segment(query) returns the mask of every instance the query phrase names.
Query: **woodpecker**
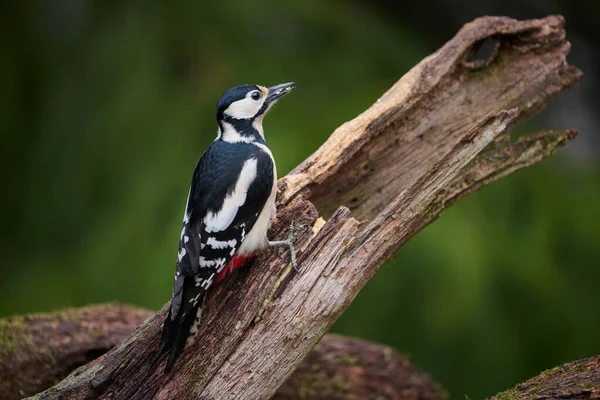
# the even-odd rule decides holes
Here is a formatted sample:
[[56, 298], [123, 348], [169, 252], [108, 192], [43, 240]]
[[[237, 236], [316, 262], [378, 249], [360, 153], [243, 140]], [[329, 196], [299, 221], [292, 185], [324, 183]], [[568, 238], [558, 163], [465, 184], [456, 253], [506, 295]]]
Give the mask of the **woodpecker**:
[[267, 231], [276, 212], [275, 203], [277, 175], [274, 158], [266, 144], [262, 124], [265, 114], [279, 99], [294, 89], [293, 82], [269, 87], [254, 85], [241, 85], [228, 89], [218, 101], [216, 115], [218, 126], [217, 137], [200, 158], [194, 171], [185, 209], [179, 244], [170, 310], [163, 326], [160, 353], [169, 353], [165, 370], [170, 371], [189, 337], [196, 333], [205, 297], [208, 289], [259, 252], [269, 246], [286, 246], [290, 251], [292, 266], [297, 269], [295, 254], [291, 238], [279, 241], [268, 241]]

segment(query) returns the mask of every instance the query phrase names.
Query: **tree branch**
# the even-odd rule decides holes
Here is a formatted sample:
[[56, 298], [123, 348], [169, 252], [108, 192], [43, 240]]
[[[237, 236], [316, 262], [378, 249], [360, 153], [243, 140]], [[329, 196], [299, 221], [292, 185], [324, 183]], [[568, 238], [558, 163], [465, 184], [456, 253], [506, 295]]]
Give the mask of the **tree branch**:
[[353, 338], [348, 338], [327, 333], [302, 362], [291, 378], [278, 389], [272, 400], [289, 400], [300, 399], [323, 400], [335, 399], [340, 400], [353, 400], [357, 399], [370, 400], [386, 399], [393, 400], [438, 400], [447, 399], [447, 395], [426, 375], [415, 369], [408, 360], [389, 347]]
[[[0, 345], [0, 400], [12, 400], [45, 388], [66, 375], [79, 364], [95, 358], [112, 347], [123, 337], [130, 333], [138, 322], [151, 315], [152, 311], [115, 304], [107, 304], [44, 314], [38, 314], [0, 319], [2, 338]], [[286, 383], [277, 390], [273, 400], [314, 399], [376, 399], [385, 398], [394, 400], [417, 399], [423, 400], [446, 399], [446, 394], [425, 375], [413, 367], [405, 358], [389, 347], [357, 339], [328, 334], [313, 349]], [[540, 375], [495, 396], [490, 400], [527, 399], [589, 399], [600, 398], [600, 356], [571, 362], [544, 372]]]
[[32, 395], [51, 386], [75, 369], [97, 358], [115, 346], [129, 335], [138, 325], [155, 314], [151, 311], [118, 304], [106, 304], [76, 309], [72, 309], [46, 314], [36, 314], [0, 319], [0, 399], [19, 399], [26, 395]]
[[[77, 367], [102, 355], [132, 332], [138, 324], [155, 313], [149, 310], [114, 304], [106, 304], [50, 313], [0, 319], [2, 330], [2, 341], [0, 345], [0, 400], [15, 400], [48, 388], [66, 376]], [[389, 347], [357, 339], [327, 334], [303, 361], [293, 375], [277, 392], [274, 399], [283, 400], [305, 399], [309, 397], [314, 400], [325, 399], [378, 399], [384, 397], [388, 399], [409, 400], [417, 398], [424, 400], [441, 400], [447, 397], [429, 377], [419, 371], [405, 358]]]
[[544, 372], [538, 376], [516, 386], [489, 399], [492, 400], [510, 400], [514, 399], [525, 400], [585, 400], [600, 399], [600, 355], [586, 359], [571, 362]]
[[[159, 333], [166, 307], [105, 356], [74, 372], [59, 384], [35, 397], [43, 399], [54, 397], [85, 399], [122, 398], [132, 399], [271, 398], [376, 271], [404, 243], [437, 217], [443, 208], [461, 196], [516, 169], [536, 162], [575, 136], [572, 132], [548, 133], [506, 145], [509, 128], [544, 107], [552, 96], [580, 81], [581, 72], [565, 62], [570, 43], [566, 42], [563, 17], [551, 16], [540, 20], [518, 21], [502, 17], [484, 17], [467, 24], [451, 41], [413, 68], [364, 113], [338, 128], [320, 149], [279, 182], [278, 217], [270, 236], [283, 237], [291, 220], [304, 226], [296, 241], [302, 273], [296, 275], [278, 254], [266, 251], [251, 268], [242, 269], [210, 293], [197, 342], [184, 351], [171, 374], [164, 374], [164, 360], [157, 360], [152, 350], [157, 348]], [[476, 50], [484, 40], [495, 40], [497, 51], [488, 58], [479, 59]]]

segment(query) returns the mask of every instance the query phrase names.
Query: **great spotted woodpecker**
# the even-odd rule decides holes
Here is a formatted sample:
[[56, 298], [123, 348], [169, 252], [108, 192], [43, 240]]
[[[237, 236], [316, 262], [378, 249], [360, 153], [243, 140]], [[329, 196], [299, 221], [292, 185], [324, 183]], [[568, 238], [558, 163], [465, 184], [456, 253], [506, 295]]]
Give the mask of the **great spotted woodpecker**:
[[207, 290], [258, 252], [269, 246], [285, 246], [289, 247], [293, 268], [297, 268], [291, 239], [271, 242], [267, 238], [267, 231], [275, 214], [276, 168], [272, 154], [266, 144], [262, 124], [265, 114], [280, 98], [294, 89], [293, 83], [286, 83], [267, 88], [256, 85], [240, 85], [227, 90], [220, 99], [217, 106], [218, 136], [201, 157], [194, 171], [185, 211], [179, 245], [170, 311], [163, 325], [160, 353], [169, 353], [166, 370], [170, 370], [189, 337], [196, 332]]

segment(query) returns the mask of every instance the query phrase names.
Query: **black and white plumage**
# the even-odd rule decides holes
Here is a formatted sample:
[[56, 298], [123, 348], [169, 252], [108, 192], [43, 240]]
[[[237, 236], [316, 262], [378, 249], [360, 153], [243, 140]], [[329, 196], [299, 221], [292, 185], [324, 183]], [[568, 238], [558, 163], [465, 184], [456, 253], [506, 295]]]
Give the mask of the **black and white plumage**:
[[201, 157], [194, 172], [186, 206], [178, 251], [170, 312], [164, 323], [161, 344], [161, 352], [169, 352], [166, 369], [170, 370], [190, 335], [195, 333], [206, 293], [210, 287], [265, 247], [283, 245], [290, 247], [292, 262], [295, 268], [295, 255], [290, 241], [269, 242], [267, 238], [267, 231], [275, 214], [276, 170], [274, 159], [265, 142], [262, 124], [263, 116], [275, 102], [293, 89], [292, 82], [268, 88], [256, 85], [243, 85], [234, 87], [225, 92], [217, 106], [218, 136]]

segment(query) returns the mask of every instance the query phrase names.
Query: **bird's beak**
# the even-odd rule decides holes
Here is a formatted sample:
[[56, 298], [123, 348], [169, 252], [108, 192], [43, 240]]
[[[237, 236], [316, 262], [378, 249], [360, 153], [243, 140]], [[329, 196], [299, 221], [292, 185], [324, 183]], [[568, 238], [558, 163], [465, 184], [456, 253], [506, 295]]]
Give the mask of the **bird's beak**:
[[287, 83], [276, 85], [268, 88], [267, 103], [272, 104], [285, 95], [291, 92], [294, 88], [294, 82]]

